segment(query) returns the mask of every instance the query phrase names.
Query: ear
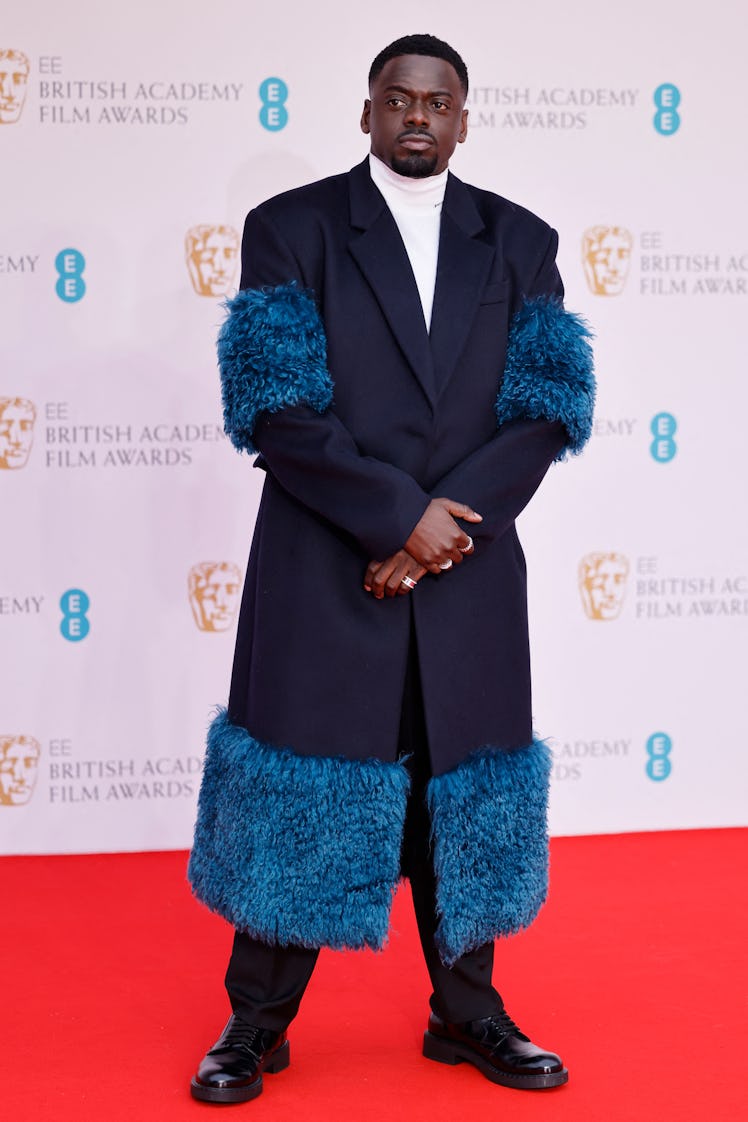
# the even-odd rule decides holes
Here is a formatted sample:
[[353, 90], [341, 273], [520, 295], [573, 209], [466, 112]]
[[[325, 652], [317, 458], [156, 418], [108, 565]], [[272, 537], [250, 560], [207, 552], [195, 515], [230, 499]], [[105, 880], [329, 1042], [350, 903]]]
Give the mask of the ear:
[[463, 109], [461, 113], [461, 126], [458, 138], [458, 143], [464, 143], [467, 138], [468, 130], [468, 109]]
[[361, 131], [365, 134], [370, 134], [369, 121], [371, 105], [370, 99], [365, 99], [360, 123]]

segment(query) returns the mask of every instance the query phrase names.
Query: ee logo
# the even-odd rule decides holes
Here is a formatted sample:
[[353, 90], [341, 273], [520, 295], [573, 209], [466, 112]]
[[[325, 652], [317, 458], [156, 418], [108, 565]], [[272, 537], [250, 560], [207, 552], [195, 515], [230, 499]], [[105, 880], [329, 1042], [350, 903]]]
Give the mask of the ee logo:
[[280, 131], [285, 127], [288, 121], [288, 112], [285, 106], [288, 95], [288, 87], [283, 80], [275, 77], [271, 77], [264, 80], [259, 88], [259, 94], [262, 104], [259, 116], [262, 126], [269, 131]]
[[665, 781], [670, 775], [672, 768], [670, 753], [672, 749], [672, 740], [666, 733], [658, 732], [651, 734], [646, 743], [646, 749], [648, 757], [646, 768], [646, 772], [650, 780], [657, 782]]
[[657, 110], [653, 119], [654, 128], [661, 135], [665, 136], [674, 134], [680, 128], [681, 118], [677, 111], [681, 98], [679, 88], [671, 83], [663, 83], [654, 92], [653, 99]]
[[650, 430], [655, 438], [650, 445], [650, 453], [657, 462], [664, 463], [671, 461], [677, 453], [677, 446], [674, 437], [677, 427], [677, 422], [673, 414], [663, 412], [657, 414], [651, 421]]
[[62, 594], [60, 601], [60, 606], [62, 613], [60, 628], [61, 633], [66, 640], [73, 642], [81, 641], [88, 635], [90, 628], [90, 623], [87, 617], [87, 613], [90, 607], [90, 600], [86, 593], [79, 589], [71, 589]]
[[65, 302], [73, 303], [82, 299], [86, 291], [86, 284], [82, 275], [85, 268], [85, 259], [82, 253], [75, 249], [70, 248], [60, 251], [55, 259], [55, 265], [58, 275], [58, 279], [56, 283], [56, 292], [58, 297]]

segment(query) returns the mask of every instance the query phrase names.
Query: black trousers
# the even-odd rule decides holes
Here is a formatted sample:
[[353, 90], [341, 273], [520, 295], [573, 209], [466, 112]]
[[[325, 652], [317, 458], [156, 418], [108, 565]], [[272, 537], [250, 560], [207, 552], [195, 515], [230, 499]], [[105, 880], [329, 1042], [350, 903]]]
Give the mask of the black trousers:
[[[441, 961], [434, 942], [436, 926], [435, 878], [429, 841], [430, 821], [425, 801], [426, 786], [432, 774], [423, 707], [415, 635], [412, 631], [403, 699], [399, 739], [399, 755], [403, 757], [412, 779], [405, 821], [401, 862], [402, 873], [409, 878], [420, 939], [433, 990], [431, 1005], [434, 1011], [445, 1020], [459, 1023], [488, 1016], [502, 1009], [502, 1000], [491, 984], [494, 948], [491, 942], [462, 957], [449, 970]], [[225, 982], [234, 1013], [249, 1023], [275, 1031], [283, 1031], [296, 1014], [317, 960], [319, 949], [269, 946], [237, 930]]]

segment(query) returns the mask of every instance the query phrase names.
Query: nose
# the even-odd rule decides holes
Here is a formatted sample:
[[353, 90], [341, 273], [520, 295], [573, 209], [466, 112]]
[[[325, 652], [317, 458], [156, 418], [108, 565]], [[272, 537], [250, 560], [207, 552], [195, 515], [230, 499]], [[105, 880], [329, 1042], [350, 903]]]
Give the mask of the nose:
[[429, 123], [429, 118], [427, 106], [425, 102], [418, 98], [414, 98], [410, 103], [405, 114], [404, 123], [409, 125], [413, 125], [419, 127], [427, 127]]

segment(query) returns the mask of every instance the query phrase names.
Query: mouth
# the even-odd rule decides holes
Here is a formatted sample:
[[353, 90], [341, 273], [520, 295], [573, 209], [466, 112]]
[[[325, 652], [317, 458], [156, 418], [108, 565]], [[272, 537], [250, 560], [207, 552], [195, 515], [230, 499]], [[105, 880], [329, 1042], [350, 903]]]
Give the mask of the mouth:
[[434, 146], [435, 142], [434, 138], [427, 134], [411, 133], [401, 135], [398, 139], [399, 145], [412, 151], [422, 151]]

